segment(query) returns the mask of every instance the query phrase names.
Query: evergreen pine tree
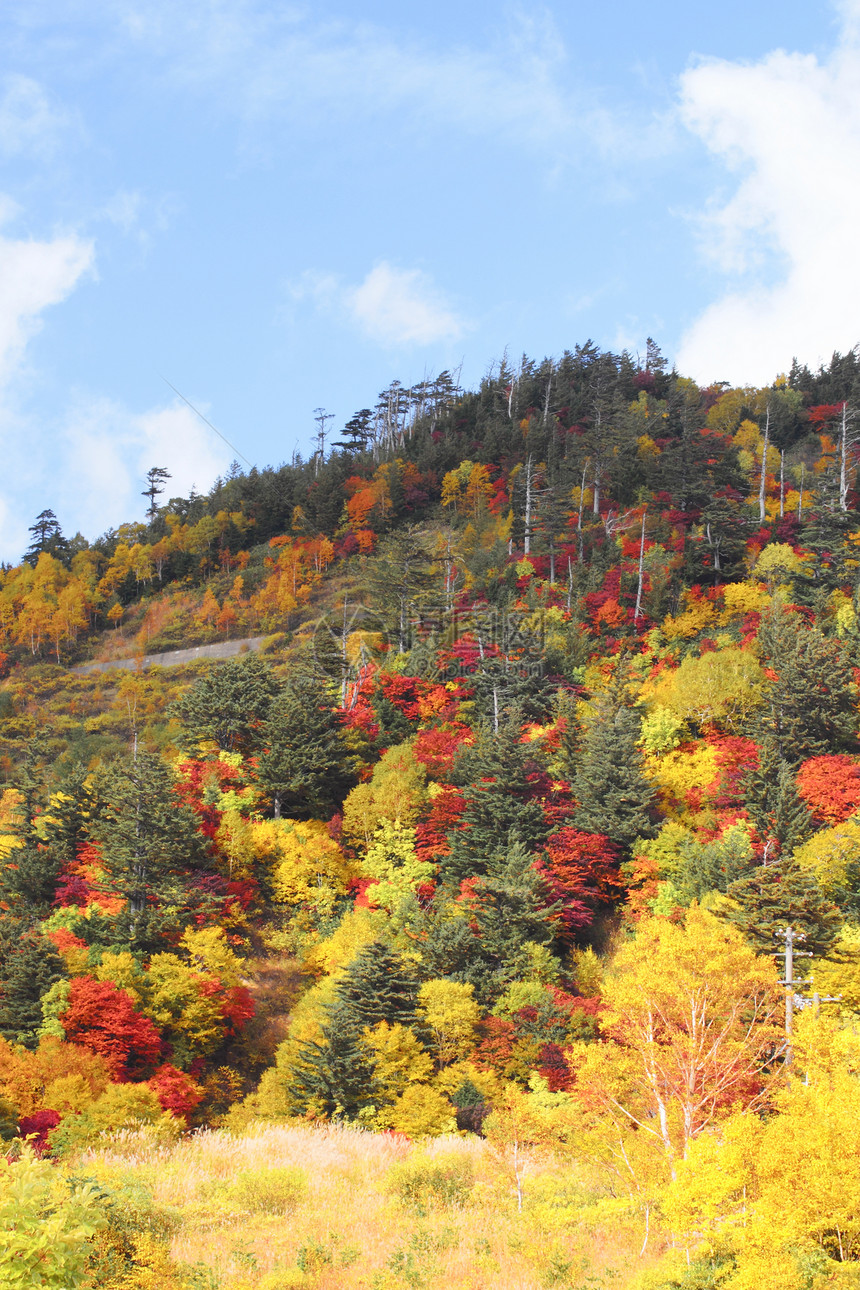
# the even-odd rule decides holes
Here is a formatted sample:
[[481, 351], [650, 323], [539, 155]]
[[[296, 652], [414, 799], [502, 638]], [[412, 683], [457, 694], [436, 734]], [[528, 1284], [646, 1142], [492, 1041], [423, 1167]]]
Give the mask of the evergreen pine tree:
[[520, 842], [512, 839], [507, 847], [501, 847], [487, 858], [487, 873], [475, 882], [467, 905], [447, 900], [439, 894], [418, 923], [423, 967], [433, 977], [443, 977], [473, 985], [478, 1000], [487, 1006], [500, 996], [511, 981], [530, 973], [529, 945], [547, 946], [553, 941], [556, 917], [562, 902], [553, 902], [542, 873], [535, 867], [535, 859]]
[[765, 843], [776, 844], [777, 855], [788, 855], [810, 835], [812, 828], [809, 811], [797, 792], [794, 768], [780, 756], [775, 739], [766, 740], [760, 751], [758, 765], [745, 775], [742, 785], [744, 805], [760, 839]]
[[477, 954], [468, 979], [475, 983], [477, 997], [486, 1002], [502, 993], [510, 981], [529, 974], [528, 945], [549, 945], [553, 938], [555, 916], [561, 907], [561, 901], [553, 902], [542, 876], [534, 865], [534, 859], [519, 841], [511, 839], [507, 848], [498, 851], [491, 857], [487, 874], [476, 883], [474, 917], [477, 928]]
[[418, 983], [413, 971], [400, 956], [382, 942], [376, 940], [363, 949], [345, 971], [337, 986], [338, 1003], [359, 1027], [371, 1027], [382, 1021], [409, 1026], [415, 1022]]
[[37, 1033], [43, 1022], [41, 999], [52, 985], [66, 975], [64, 965], [50, 941], [21, 920], [6, 919], [0, 925], [0, 1033], [6, 1040], [32, 1048], [37, 1045]]
[[180, 802], [170, 769], [158, 755], [142, 752], [133, 760], [115, 763], [100, 776], [101, 811], [92, 833], [101, 846], [102, 863], [106, 872], [105, 889], [124, 898], [124, 910], [115, 920], [114, 933], [117, 940], [133, 949], [151, 950], [161, 945], [165, 928], [179, 926], [194, 901], [191, 889], [193, 873], [207, 866], [210, 851], [193, 810]]
[[809, 605], [819, 612], [825, 608], [827, 600], [833, 591], [851, 580], [855, 566], [855, 547], [849, 541], [849, 536], [857, 530], [859, 517], [856, 512], [843, 512], [838, 506], [839, 479], [833, 476], [829, 482], [831, 494], [831, 506], [820, 504], [816, 513], [810, 517], [798, 535], [797, 541], [812, 558], [805, 561], [802, 573], [796, 578], [794, 594], [799, 604]]
[[50, 911], [56, 892], [60, 869], [60, 861], [52, 850], [31, 835], [22, 847], [14, 849], [0, 872], [0, 896], [16, 916], [21, 916], [36, 921], [47, 916]]
[[777, 945], [776, 933], [788, 926], [805, 935], [807, 948], [818, 954], [826, 953], [838, 932], [843, 919], [837, 907], [823, 894], [814, 874], [789, 857], [770, 863], [757, 865], [728, 886], [727, 894], [737, 907], [726, 916], [741, 928], [749, 941], [759, 952], [771, 953]]
[[480, 957], [480, 942], [469, 918], [463, 916], [463, 909], [451, 900], [446, 900], [443, 893], [438, 893], [434, 899], [420, 914], [415, 926], [421, 941], [421, 958], [423, 966], [430, 978], [446, 978], [474, 984], [473, 966]]
[[[433, 570], [433, 558], [428, 532], [416, 525], [411, 525], [385, 537], [379, 546], [378, 554], [367, 570], [367, 590], [371, 606], [384, 621], [391, 641], [396, 644], [399, 653], [404, 653], [410, 646], [410, 618], [413, 605], [427, 604], [432, 596], [436, 581]], [[390, 483], [399, 478], [393, 466], [389, 476]]]
[[32, 537], [31, 545], [24, 555], [23, 560], [35, 567], [41, 554], [47, 554], [64, 561], [69, 553], [69, 544], [63, 533], [59, 522], [53, 510], [46, 509], [39, 514], [34, 523], [28, 530]]
[[299, 1106], [318, 1109], [331, 1116], [352, 1118], [363, 1107], [374, 1102], [375, 1080], [372, 1058], [364, 1042], [364, 1031], [380, 1022], [410, 1026], [415, 1024], [418, 982], [411, 968], [383, 942], [376, 941], [365, 947], [348, 967], [338, 983], [334, 1000], [321, 1027], [321, 1041], [306, 1040], [300, 1043], [293, 1064], [289, 1094]]
[[578, 804], [573, 820], [575, 827], [587, 832], [604, 834], [623, 851], [628, 851], [636, 836], [653, 837], [655, 832], [651, 811], [655, 790], [644, 774], [642, 756], [639, 748], [640, 720], [624, 701], [620, 680], [595, 703], [593, 716], [584, 733], [579, 762], [571, 788]]
[[252, 754], [262, 747], [262, 731], [270, 715], [272, 703], [280, 688], [268, 663], [257, 655], [251, 653], [243, 658], [218, 663], [192, 686], [172, 708], [183, 725], [182, 745], [188, 752], [197, 753], [200, 744], [214, 742], [220, 750]]
[[535, 638], [529, 639], [524, 632], [521, 646], [509, 653], [486, 657], [470, 679], [477, 713], [483, 721], [492, 726], [515, 721], [520, 725], [526, 721], [541, 723], [548, 719], [558, 688], [558, 680], [554, 681], [541, 670], [541, 652], [539, 643]]
[[47, 916], [54, 899], [62, 859], [45, 841], [35, 823], [42, 814], [46, 796], [43, 771], [40, 764], [45, 752], [45, 739], [37, 737], [32, 743], [20, 772], [16, 786], [21, 797], [15, 820], [15, 833], [21, 844], [10, 853], [7, 863], [0, 868], [0, 895], [15, 916], [23, 916], [32, 922]]
[[75, 762], [60, 781], [42, 822], [42, 831], [48, 846], [61, 866], [66, 866], [75, 860], [81, 847], [87, 840], [98, 810], [98, 798], [94, 781], [88, 769], [80, 762]]
[[672, 868], [671, 881], [680, 903], [686, 906], [712, 892], [725, 893], [732, 882], [743, 876], [750, 869], [754, 856], [751, 839], [747, 830], [741, 827], [727, 829], [722, 836], [709, 842], [701, 843], [692, 838], [682, 842]]
[[265, 748], [258, 758], [256, 777], [258, 782], [272, 801], [274, 816], [301, 819], [326, 817], [338, 808], [355, 781], [352, 759], [348, 751], [343, 731], [323, 685], [309, 677], [291, 684], [273, 701], [268, 719], [261, 733]]
[[327, 1021], [321, 1026], [321, 1041], [305, 1040], [300, 1042], [293, 1060], [288, 1089], [292, 1101], [303, 1110], [311, 1108], [317, 1113], [334, 1118], [353, 1118], [364, 1107], [373, 1103], [375, 1092], [375, 1079], [372, 1060], [363, 1041], [362, 1029], [350, 1007], [339, 1000], [329, 1009]]
[[531, 766], [527, 749], [520, 741], [520, 726], [515, 718], [501, 727], [496, 736], [489, 727], [483, 728], [475, 745], [465, 751], [456, 764], [456, 779], [465, 786], [463, 794], [465, 805], [458, 828], [447, 836], [451, 853], [443, 859], [442, 876], [451, 883], [459, 883], [462, 879], [487, 873], [490, 858], [502, 848], [519, 841], [528, 851], [537, 851], [546, 840], [548, 829], [540, 802], [534, 799], [534, 789], [528, 778]]
[[759, 639], [767, 668], [771, 677], [759, 723], [763, 740], [773, 742], [781, 759], [795, 765], [810, 757], [837, 751], [853, 751], [857, 746], [857, 687], [848, 651], [839, 639], [825, 637], [818, 627], [808, 626], [798, 614], [787, 611], [777, 602], [762, 623]]

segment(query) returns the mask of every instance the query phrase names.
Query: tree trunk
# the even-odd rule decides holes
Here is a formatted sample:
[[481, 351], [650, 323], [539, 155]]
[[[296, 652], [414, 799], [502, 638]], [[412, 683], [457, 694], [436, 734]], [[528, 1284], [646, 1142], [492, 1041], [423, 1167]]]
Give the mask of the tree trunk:
[[766, 517], [766, 476], [767, 458], [769, 443], [769, 430], [770, 408], [768, 403], [766, 418], [766, 426], [765, 426], [760, 479], [759, 498], [760, 522], [764, 524]]

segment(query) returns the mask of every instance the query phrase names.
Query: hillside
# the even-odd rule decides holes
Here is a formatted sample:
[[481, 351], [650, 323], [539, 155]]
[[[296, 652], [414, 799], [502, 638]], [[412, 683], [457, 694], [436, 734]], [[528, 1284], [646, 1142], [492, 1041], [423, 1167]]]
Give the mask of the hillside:
[[[394, 383], [307, 462], [230, 474], [206, 495], [164, 500], [165, 473], [152, 469], [149, 518], [93, 540], [65, 537], [50, 510], [39, 516], [23, 563], [0, 573], [0, 862], [0, 1132], [8, 1140], [33, 1134], [37, 1156], [12, 1146], [3, 1181], [9, 1196], [31, 1176], [69, 1231], [86, 1216], [55, 1283], [124, 1286], [463, 1286], [818, 1287], [860, 1285], [857, 1022], [860, 1011], [860, 421], [860, 360], [855, 350], [814, 373], [796, 365], [767, 389], [702, 388], [671, 370], [650, 341], [644, 366], [584, 344], [555, 361], [502, 363], [472, 392], [445, 373], [410, 390]], [[225, 1214], [251, 1225], [246, 1262], [221, 1239]], [[317, 1221], [323, 1192], [345, 1216], [329, 1238]], [[109, 1224], [99, 1232], [85, 1178], [101, 1189]], [[197, 1128], [206, 1168], [177, 1134]], [[785, 992], [786, 947], [795, 936], [798, 954]], [[230, 1183], [230, 1155], [245, 1155], [248, 1168]], [[213, 646], [214, 657], [152, 656]], [[373, 1197], [358, 1238], [354, 1209]]]

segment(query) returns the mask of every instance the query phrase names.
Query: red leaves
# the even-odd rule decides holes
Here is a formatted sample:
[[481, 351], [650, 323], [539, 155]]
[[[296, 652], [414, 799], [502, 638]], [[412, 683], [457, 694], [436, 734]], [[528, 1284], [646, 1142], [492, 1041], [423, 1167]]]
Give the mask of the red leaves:
[[843, 822], [860, 809], [860, 766], [846, 754], [835, 754], [811, 758], [802, 764], [798, 772], [797, 781], [798, 792], [820, 824], [834, 825]]
[[222, 1014], [233, 1034], [238, 1033], [255, 1014], [256, 1007], [252, 994], [246, 987], [240, 985], [226, 988], [223, 993], [222, 1005]]
[[416, 850], [421, 860], [433, 861], [451, 852], [446, 836], [459, 826], [465, 806], [465, 799], [460, 789], [448, 784], [440, 786], [439, 792], [433, 797], [425, 819], [416, 826]]
[[84, 950], [88, 948], [85, 941], [67, 929], [61, 927], [47, 932], [47, 939], [51, 941], [59, 953], [63, 955], [72, 949]]
[[98, 981], [88, 975], [72, 980], [68, 1007], [60, 1019], [68, 1041], [100, 1055], [105, 1059], [115, 1080], [122, 1082], [143, 1074], [156, 1063], [161, 1054], [162, 1042], [159, 1033], [150, 1019], [138, 1013], [130, 995], [110, 982]]
[[157, 1097], [162, 1109], [186, 1121], [202, 1099], [203, 1095], [199, 1085], [188, 1075], [169, 1064], [162, 1064], [146, 1084]]
[[450, 774], [456, 756], [465, 742], [472, 742], [473, 738], [470, 728], [461, 723], [454, 723], [447, 725], [423, 730], [417, 735], [413, 748], [415, 758], [425, 766], [431, 779], [437, 780], [446, 780]]
[[18, 1124], [18, 1134], [21, 1139], [30, 1138], [32, 1148], [37, 1156], [43, 1156], [48, 1149], [48, 1140], [50, 1132], [59, 1125], [61, 1118], [60, 1114], [53, 1110], [45, 1109], [36, 1112], [29, 1116], [22, 1117]]
[[563, 902], [559, 917], [563, 927], [569, 934], [593, 922], [595, 907], [615, 900], [622, 890], [617, 853], [605, 835], [584, 832], [569, 826], [561, 829], [549, 839], [546, 849], [546, 859], [538, 864], [555, 898]]
[[380, 673], [378, 679], [379, 688], [385, 698], [401, 711], [408, 720], [413, 721], [419, 717], [419, 701], [422, 684], [419, 678], [395, 674]]
[[717, 751], [717, 762], [720, 772], [719, 777], [707, 790], [711, 797], [711, 805], [718, 810], [729, 810], [742, 808], [744, 800], [742, 782], [744, 774], [758, 764], [758, 748], [753, 740], [740, 736], [726, 736], [712, 739], [708, 741]]
[[840, 403], [829, 405], [817, 405], [809, 408], [808, 412], [809, 419], [817, 431], [841, 415], [844, 405]]

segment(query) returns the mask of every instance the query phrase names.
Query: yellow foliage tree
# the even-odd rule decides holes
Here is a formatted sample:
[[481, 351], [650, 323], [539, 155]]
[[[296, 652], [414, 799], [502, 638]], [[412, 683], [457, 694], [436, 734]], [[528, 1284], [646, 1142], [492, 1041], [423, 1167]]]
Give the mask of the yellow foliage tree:
[[756, 957], [736, 929], [694, 905], [689, 909], [683, 927], [660, 917], [641, 922], [635, 940], [619, 951], [603, 984], [603, 1029], [610, 1042], [578, 1048], [576, 1091], [598, 1115], [608, 1136], [624, 1144], [632, 1129], [643, 1140], [652, 1139], [662, 1152], [671, 1174], [692, 1140], [728, 1114], [736, 1103], [758, 1104], [770, 1084], [767, 1071], [780, 1044], [779, 1009], [781, 1001], [773, 963]]
[[758, 660], [748, 651], [736, 646], [727, 646], [700, 656], [688, 655], [675, 671], [662, 673], [647, 695], [650, 709], [661, 708], [680, 720], [698, 726], [718, 726], [733, 732], [760, 703], [764, 674]]
[[[751, 1113], [737, 1113], [723, 1125], [719, 1136], [704, 1136], [693, 1144], [664, 1200], [665, 1214], [675, 1231], [685, 1233], [685, 1242], [695, 1258], [723, 1264], [719, 1284], [725, 1290], [804, 1290], [808, 1286], [849, 1286], [857, 1282], [840, 1273], [856, 1273], [860, 1252], [860, 1086], [860, 1043], [854, 1033], [806, 1013], [796, 1024], [796, 1068], [803, 1078], [794, 1078], [772, 1099], [776, 1114], [763, 1121]], [[813, 1268], [819, 1279], [809, 1281]]]
[[402, 1133], [411, 1139], [453, 1132], [456, 1128], [456, 1121], [452, 1106], [444, 1094], [431, 1085], [413, 1083], [408, 1086], [384, 1115], [388, 1125], [396, 1132]]
[[388, 750], [376, 765], [369, 783], [360, 784], [349, 793], [344, 804], [343, 819], [343, 834], [356, 844], [369, 847], [376, 831], [384, 821], [406, 825], [414, 823], [426, 798], [426, 770], [415, 758], [411, 742], [407, 741]]
[[357, 875], [357, 867], [345, 857], [344, 853], [328, 832], [325, 824], [319, 821], [297, 821], [287, 819], [255, 822], [250, 832], [258, 842], [264, 840], [272, 860], [272, 882], [276, 899], [288, 904], [310, 903], [330, 907], [338, 895], [343, 893], [349, 880]]
[[217, 978], [225, 987], [230, 988], [239, 984], [242, 975], [243, 963], [229, 944], [225, 931], [222, 927], [187, 928], [180, 940], [180, 947], [188, 956], [192, 967], [197, 971]]
[[433, 1067], [430, 1057], [413, 1032], [399, 1023], [391, 1025], [384, 1021], [364, 1031], [364, 1041], [373, 1061], [374, 1073], [380, 1096], [385, 1102], [394, 1102], [412, 1083], [425, 1083], [432, 1077]]
[[831, 895], [844, 889], [851, 868], [860, 861], [860, 818], [853, 816], [847, 820], [830, 828], [820, 830], [794, 851], [794, 859], [814, 872], [824, 891]]
[[399, 920], [409, 915], [409, 910], [416, 908], [416, 891], [421, 884], [429, 881], [435, 875], [435, 867], [432, 863], [420, 860], [416, 855], [414, 830], [396, 822], [383, 821], [378, 828], [361, 864], [362, 873], [376, 881], [368, 894], [374, 903]]
[[418, 1000], [420, 1013], [432, 1037], [433, 1048], [437, 1063], [441, 1066], [445, 1066], [461, 1058], [474, 1047], [476, 1028], [481, 1016], [481, 1010], [474, 997], [474, 987], [470, 984], [444, 979], [436, 979], [424, 983], [419, 990]]
[[143, 982], [141, 1009], [154, 1023], [165, 1039], [172, 1045], [172, 1063], [183, 1070], [196, 1058], [212, 1052], [223, 1036], [222, 1014], [218, 998], [203, 991], [207, 979], [173, 953], [159, 953], [152, 957]]

